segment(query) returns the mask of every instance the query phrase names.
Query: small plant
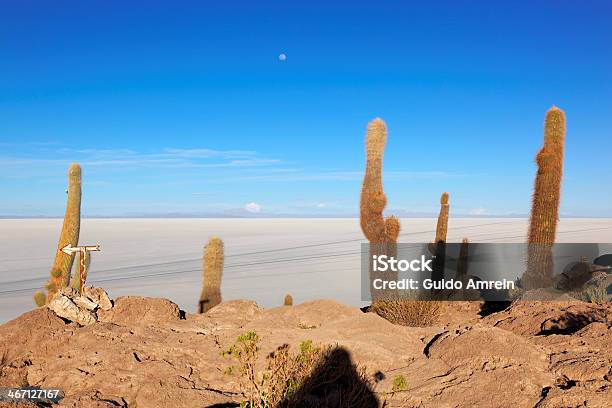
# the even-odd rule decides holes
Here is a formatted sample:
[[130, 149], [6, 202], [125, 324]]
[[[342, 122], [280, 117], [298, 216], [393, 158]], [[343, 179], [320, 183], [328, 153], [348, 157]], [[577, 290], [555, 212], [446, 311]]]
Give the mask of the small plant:
[[411, 296], [400, 297], [401, 296], [390, 297], [373, 302], [369, 311], [377, 314], [392, 323], [404, 326], [417, 327], [426, 327], [431, 326], [437, 322], [442, 312], [443, 302], [436, 300], [430, 300], [418, 299]]
[[602, 288], [596, 288], [592, 287], [584, 290], [578, 294], [578, 298], [586, 302], [594, 303], [599, 304], [605, 303], [607, 300], [607, 293], [606, 289]]
[[[234, 344], [220, 354], [230, 356], [239, 362], [239, 371], [241, 378], [245, 378], [247, 380], [247, 384], [254, 386], [255, 391], [259, 392], [258, 383], [256, 375], [255, 367], [258, 353], [260, 349], [258, 345], [259, 339], [258, 335], [253, 331], [249, 331], [239, 336]], [[233, 367], [229, 370], [232, 371]]]
[[291, 295], [290, 294], [286, 294], [284, 298], [284, 306], [292, 306], [293, 304], [293, 299]]
[[392, 393], [400, 392], [406, 390], [408, 385], [406, 378], [402, 375], [398, 375], [394, 377], [392, 387]]
[[37, 291], [34, 296], [34, 300], [37, 306], [37, 307], [41, 307], [45, 305], [46, 303], [46, 299], [47, 297], [44, 292], [40, 291]]
[[335, 391], [338, 392], [338, 384], [343, 384], [340, 390], [342, 401], [348, 401], [343, 406], [361, 406], [354, 404], [368, 397], [367, 391], [372, 395], [369, 381], [366, 377], [364, 369], [359, 369], [351, 362], [347, 352], [337, 347], [317, 346], [310, 340], [301, 341], [298, 352], [292, 352], [288, 343], [278, 347], [266, 357], [265, 370], [257, 371], [256, 366], [260, 349], [259, 344], [260, 339], [255, 332], [249, 331], [238, 337], [235, 343], [221, 354], [233, 357], [238, 362], [240, 376], [246, 400], [241, 402], [241, 408], [285, 408], [301, 406], [306, 398], [315, 398], [315, 394], [322, 394], [319, 399], [324, 407], [329, 393], [328, 387], [333, 386]]

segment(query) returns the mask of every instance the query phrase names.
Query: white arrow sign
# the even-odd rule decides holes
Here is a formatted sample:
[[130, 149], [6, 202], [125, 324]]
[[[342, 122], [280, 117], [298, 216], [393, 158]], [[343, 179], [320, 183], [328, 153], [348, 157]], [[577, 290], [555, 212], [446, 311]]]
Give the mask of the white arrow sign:
[[85, 281], [87, 274], [87, 260], [89, 256], [89, 252], [94, 251], [100, 251], [100, 245], [90, 246], [78, 246], [74, 247], [69, 243], [60, 250], [67, 255], [71, 255], [78, 252], [80, 253], [79, 264], [79, 294], [82, 295]]
[[61, 251], [68, 255], [70, 255], [77, 252], [86, 251], [88, 252], [93, 251], [100, 251], [100, 247], [99, 245], [93, 246], [78, 246], [74, 247], [69, 243], [61, 249]]

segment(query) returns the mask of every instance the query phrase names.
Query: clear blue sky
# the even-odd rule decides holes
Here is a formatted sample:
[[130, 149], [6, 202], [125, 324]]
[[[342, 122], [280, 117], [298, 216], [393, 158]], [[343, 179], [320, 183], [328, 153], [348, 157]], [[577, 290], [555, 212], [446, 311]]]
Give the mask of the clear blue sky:
[[248, 1], [190, 2], [28, 1], [2, 2], [0, 27], [0, 215], [62, 215], [64, 210], [67, 165], [73, 160], [83, 164], [85, 215], [117, 215], [163, 213], [220, 213], [247, 208], [262, 213], [327, 214], [356, 214], [364, 159], [363, 139], [367, 122], [378, 115], [388, 123], [389, 137], [385, 159], [385, 186], [390, 210], [436, 213], [440, 192], [449, 190], [454, 214], [527, 214], [535, 170], [533, 159], [542, 142], [542, 125], [545, 112], [553, 103], [566, 110], [568, 125], [561, 215], [612, 216], [612, 136], [612, 3], [608, 1], [558, 1], [338, 2]]

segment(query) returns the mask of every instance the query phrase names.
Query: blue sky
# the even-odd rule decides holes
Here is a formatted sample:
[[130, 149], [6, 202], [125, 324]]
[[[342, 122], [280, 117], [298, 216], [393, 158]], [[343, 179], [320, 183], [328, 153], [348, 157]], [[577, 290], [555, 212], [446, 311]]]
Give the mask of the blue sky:
[[[385, 190], [389, 199], [388, 210], [435, 214], [441, 191], [449, 191], [454, 214], [528, 214], [535, 169], [533, 159], [542, 142], [544, 112], [554, 103], [566, 111], [568, 123], [561, 215], [612, 216], [612, 191], [610, 187], [612, 139], [612, 3], [605, 1], [577, 2], [573, 1], [323, 2], [184, 2], [22, 1], [1, 3], [0, 28], [0, 215], [63, 215], [67, 165], [73, 161], [81, 162], [84, 177], [84, 215], [101, 215], [238, 213], [246, 208], [264, 214], [356, 214], [364, 160], [364, 135], [367, 122], [380, 115], [388, 124], [389, 137], [385, 159]], [[279, 53], [287, 54], [287, 61], [278, 60]]]

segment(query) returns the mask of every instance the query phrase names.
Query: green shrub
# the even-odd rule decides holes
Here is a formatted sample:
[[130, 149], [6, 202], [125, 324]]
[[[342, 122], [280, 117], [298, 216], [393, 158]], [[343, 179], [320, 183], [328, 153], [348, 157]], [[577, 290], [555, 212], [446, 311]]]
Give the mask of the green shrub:
[[402, 391], [406, 390], [408, 385], [407, 382], [406, 378], [402, 375], [396, 375], [393, 380], [392, 391], [393, 393]]

